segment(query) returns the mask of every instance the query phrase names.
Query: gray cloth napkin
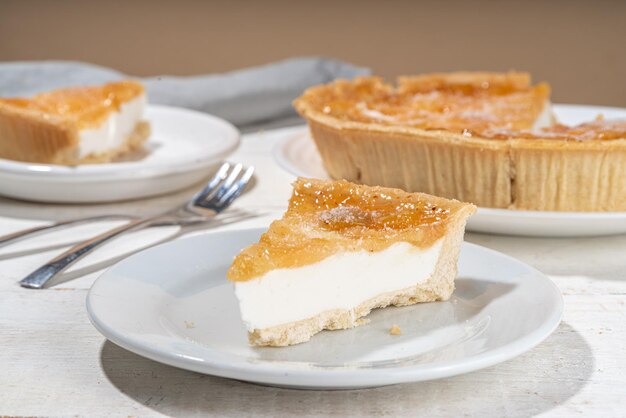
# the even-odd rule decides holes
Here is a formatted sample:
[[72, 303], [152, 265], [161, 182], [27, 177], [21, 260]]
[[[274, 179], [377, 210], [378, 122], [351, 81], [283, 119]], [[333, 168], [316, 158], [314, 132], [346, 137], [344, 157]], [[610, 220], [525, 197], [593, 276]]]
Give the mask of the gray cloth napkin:
[[129, 78], [139, 79], [146, 86], [150, 103], [184, 107], [217, 115], [240, 127], [271, 127], [287, 125], [298, 119], [290, 103], [308, 87], [340, 78], [352, 78], [356, 76], [369, 74], [370, 70], [336, 60], [319, 58], [296, 58], [262, 66], [225, 73], [185, 77], [165, 76], [142, 78], [133, 77], [108, 68], [83, 63], [62, 61], [18, 62], [0, 63], [0, 97], [29, 96], [40, 92], [68, 86], [100, 84], [111, 81]]

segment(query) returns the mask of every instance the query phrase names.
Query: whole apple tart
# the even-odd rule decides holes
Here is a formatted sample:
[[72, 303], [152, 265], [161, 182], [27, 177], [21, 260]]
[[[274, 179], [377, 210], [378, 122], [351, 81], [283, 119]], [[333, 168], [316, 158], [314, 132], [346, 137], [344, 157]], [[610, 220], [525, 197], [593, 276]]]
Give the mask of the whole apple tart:
[[553, 211], [626, 211], [626, 120], [605, 120], [601, 118], [575, 126], [558, 124], [551, 110], [549, 84], [532, 85], [528, 73], [459, 72], [400, 77], [396, 88], [377, 77], [357, 78], [351, 81], [343, 80], [310, 88], [294, 102], [297, 111], [307, 119], [313, 137], [327, 171], [332, 178], [426, 193], [470, 202], [483, 207]]

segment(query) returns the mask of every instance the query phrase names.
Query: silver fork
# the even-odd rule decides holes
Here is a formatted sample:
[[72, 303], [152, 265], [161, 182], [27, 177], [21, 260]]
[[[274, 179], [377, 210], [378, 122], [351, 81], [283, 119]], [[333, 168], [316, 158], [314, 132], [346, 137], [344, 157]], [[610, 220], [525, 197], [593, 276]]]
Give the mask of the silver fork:
[[30, 274], [20, 281], [20, 285], [27, 288], [39, 289], [44, 288], [49, 281], [87, 254], [109, 241], [127, 232], [142, 229], [155, 224], [164, 225], [186, 225], [204, 222], [211, 219], [228, 207], [243, 191], [251, 178], [254, 171], [253, 167], [246, 168], [241, 164], [232, 165], [228, 163], [224, 163], [213, 178], [208, 183], [205, 188], [196, 194], [190, 201], [178, 208], [160, 215], [135, 220], [78, 244], [53, 259]]

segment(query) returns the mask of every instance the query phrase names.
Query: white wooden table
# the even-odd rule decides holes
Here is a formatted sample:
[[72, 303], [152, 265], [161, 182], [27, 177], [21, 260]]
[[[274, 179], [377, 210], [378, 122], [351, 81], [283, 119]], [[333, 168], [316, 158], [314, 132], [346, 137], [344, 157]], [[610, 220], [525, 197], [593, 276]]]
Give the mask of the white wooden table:
[[[17, 286], [17, 280], [77, 240], [115, 224], [107, 223], [65, 231], [0, 250], [0, 416], [280, 416], [522, 416], [626, 416], [626, 236], [571, 239], [543, 239], [467, 234], [467, 240], [510, 254], [549, 274], [565, 295], [565, 319], [554, 334], [536, 348], [518, 358], [481, 371], [443, 380], [355, 391], [324, 392], [277, 389], [193, 373], [166, 366], [138, 356], [107, 341], [89, 323], [84, 306], [87, 290], [100, 271], [132, 248], [148, 245], [176, 234], [176, 228], [160, 228], [136, 233], [113, 243], [84, 260], [64, 276], [73, 279], [48, 290], [28, 290]], [[234, 205], [249, 215], [245, 220], [221, 228], [267, 225], [285, 209], [293, 177], [274, 164], [270, 153], [276, 142], [294, 133], [293, 128], [247, 135], [239, 151], [230, 159], [257, 166], [255, 187]], [[0, 234], [62, 218], [114, 212], [152, 214], [174, 206], [194, 193], [192, 189], [173, 195], [135, 202], [89, 206], [45, 205], [0, 199]]]

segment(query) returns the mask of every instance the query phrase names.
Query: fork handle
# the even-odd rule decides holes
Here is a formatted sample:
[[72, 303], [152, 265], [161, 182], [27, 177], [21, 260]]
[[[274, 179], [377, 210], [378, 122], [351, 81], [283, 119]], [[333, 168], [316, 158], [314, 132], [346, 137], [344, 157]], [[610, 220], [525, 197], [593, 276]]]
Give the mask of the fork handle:
[[147, 218], [134, 220], [126, 224], [96, 236], [88, 240], [78, 244], [53, 259], [30, 274], [20, 281], [20, 285], [27, 288], [40, 289], [46, 287], [46, 284], [57, 275], [88, 254], [105, 243], [127, 232], [139, 230], [154, 224], [174, 220], [170, 215], [159, 215]]
[[35, 227], [0, 236], [0, 248], [14, 243], [30, 237], [45, 233], [63, 229], [87, 223], [111, 220], [133, 219], [134, 217], [126, 215], [104, 215], [102, 216], [98, 216], [82, 218], [59, 222], [49, 225]]

